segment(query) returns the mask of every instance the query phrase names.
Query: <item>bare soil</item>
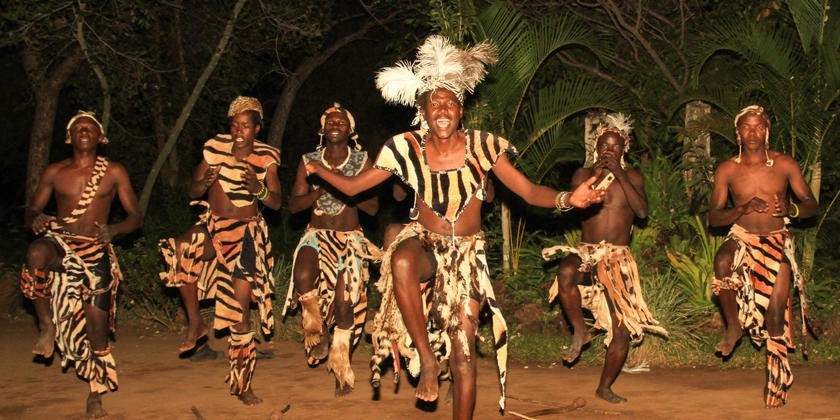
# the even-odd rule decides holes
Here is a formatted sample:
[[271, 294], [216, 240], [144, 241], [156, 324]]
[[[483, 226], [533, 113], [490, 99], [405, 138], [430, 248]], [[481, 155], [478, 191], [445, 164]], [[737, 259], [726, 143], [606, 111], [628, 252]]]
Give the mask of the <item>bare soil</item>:
[[[443, 400], [434, 407], [418, 407], [413, 396], [414, 389], [405, 374], [396, 393], [390, 371], [383, 378], [381, 394], [377, 400], [367, 381], [369, 376], [367, 349], [361, 349], [352, 363], [357, 378], [355, 391], [344, 397], [334, 397], [334, 382], [324, 366], [310, 368], [304, 363], [302, 344], [277, 340], [260, 344], [260, 350], [273, 352], [273, 358], [258, 361], [252, 389], [265, 401], [257, 406], [247, 407], [228, 394], [224, 380], [228, 369], [226, 357], [201, 362], [179, 359], [176, 352], [181, 335], [142, 326], [121, 324], [113, 347], [120, 377], [120, 390], [103, 396], [104, 406], [113, 419], [322, 419], [339, 417], [345, 419], [445, 419], [451, 416], [451, 406]], [[767, 418], [840, 419], [840, 365], [803, 363], [797, 354], [793, 358], [795, 379], [787, 407], [771, 410], [763, 407], [764, 372], [760, 370], [722, 368], [717, 366], [675, 369], [655, 367], [645, 374], [621, 374], [613, 390], [630, 400], [626, 404], [611, 404], [593, 397], [600, 372], [600, 367], [529, 366], [510, 364], [508, 374], [508, 410], [503, 417], [497, 410], [498, 386], [492, 355], [480, 360], [475, 419], [551, 418], [706, 419], [714, 418], [743, 419]], [[30, 350], [36, 338], [36, 329], [30, 319], [0, 319], [0, 369], [6, 382], [0, 390], [0, 419], [83, 419], [88, 386], [76, 377], [72, 368], [63, 373], [57, 356], [48, 364], [33, 359]], [[225, 339], [212, 338], [209, 345], [218, 351], [226, 348]], [[572, 410], [575, 399], [584, 406]], [[449, 385], [442, 383], [441, 392], [445, 395]]]

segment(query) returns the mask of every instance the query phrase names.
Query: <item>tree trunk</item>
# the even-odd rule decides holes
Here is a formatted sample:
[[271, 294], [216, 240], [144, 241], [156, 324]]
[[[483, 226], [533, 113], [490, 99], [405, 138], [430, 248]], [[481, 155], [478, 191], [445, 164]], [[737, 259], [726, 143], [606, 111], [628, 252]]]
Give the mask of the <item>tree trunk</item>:
[[319, 53], [308, 57], [301, 62], [289, 77], [278, 99], [276, 108], [272, 116], [271, 123], [266, 142], [282, 150], [283, 138], [290, 111], [297, 93], [305, 80], [320, 66], [343, 47], [361, 38], [375, 25], [375, 20], [369, 19], [355, 31], [337, 39], [330, 45]]
[[501, 210], [502, 235], [503, 239], [503, 269], [506, 274], [512, 274], [511, 253], [511, 245], [512, 241], [511, 226], [511, 220], [510, 209], [506, 203], [502, 203]]
[[[713, 175], [702, 170], [702, 163], [710, 161], [710, 134], [707, 130], [697, 127], [703, 119], [706, 119], [711, 112], [711, 105], [698, 100], [690, 102], [685, 106], [685, 121], [686, 135], [684, 139], [686, 146], [686, 151], [683, 157], [687, 161], [693, 164], [690, 168], [684, 171], [683, 176], [685, 183], [685, 190], [687, 197], [692, 209], [696, 210], [699, 205], [699, 201], [703, 200], [695, 195], [696, 191], [690, 188], [689, 185], [695, 185], [692, 181], [703, 178], [708, 179]], [[703, 190], [703, 194], [705, 199], [705, 190]]]
[[22, 63], [34, 95], [35, 101], [35, 110], [29, 144], [25, 193], [25, 205], [29, 205], [42, 173], [48, 165], [59, 98], [61, 90], [66, 82], [82, 61], [83, 57], [78, 47], [72, 47], [68, 55], [55, 66], [51, 73], [42, 68], [38, 50], [28, 42], [23, 42]]
[[140, 211], [145, 214], [150, 202], [152, 190], [163, 165], [173, 149], [181, 132], [210, 76], [215, 69], [221, 57], [224, 53], [232, 36], [234, 26], [246, 0], [238, 0], [233, 8], [232, 14], [226, 25], [225, 29], [213, 55], [195, 85], [166, 141], [151, 168], [140, 196]]
[[88, 63], [99, 81], [103, 97], [103, 105], [100, 114], [101, 123], [103, 128], [103, 135], [108, 132], [111, 106], [111, 91], [109, 83], [101, 67], [93, 59], [86, 40], [84, 36], [84, 23], [83, 19], [77, 16], [76, 19], [76, 26], [75, 37]]

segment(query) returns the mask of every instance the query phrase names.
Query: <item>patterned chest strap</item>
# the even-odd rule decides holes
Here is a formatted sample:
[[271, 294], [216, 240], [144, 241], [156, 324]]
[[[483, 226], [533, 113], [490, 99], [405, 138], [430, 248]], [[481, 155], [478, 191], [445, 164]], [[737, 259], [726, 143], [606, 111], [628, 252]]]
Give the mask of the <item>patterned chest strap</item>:
[[67, 225], [75, 223], [87, 210], [98, 190], [101, 181], [105, 174], [109, 162], [104, 156], [98, 156], [92, 172], [78, 203], [70, 215], [61, 219], [61, 225]]

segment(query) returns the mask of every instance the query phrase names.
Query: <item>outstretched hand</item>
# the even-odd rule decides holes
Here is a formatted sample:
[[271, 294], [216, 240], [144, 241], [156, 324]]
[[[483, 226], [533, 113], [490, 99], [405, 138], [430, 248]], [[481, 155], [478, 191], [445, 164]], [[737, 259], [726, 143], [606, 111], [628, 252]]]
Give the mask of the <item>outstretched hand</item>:
[[317, 174], [319, 169], [324, 168], [324, 166], [319, 162], [309, 162], [304, 165], [304, 167], [307, 175]]
[[202, 181], [205, 188], [209, 188], [216, 180], [220, 171], [221, 167], [218, 165], [211, 165], [207, 170], [204, 175]]
[[584, 208], [594, 203], [603, 202], [606, 192], [605, 190], [593, 190], [591, 187], [598, 177], [593, 176], [582, 183], [574, 190], [568, 200], [568, 204], [578, 208]]

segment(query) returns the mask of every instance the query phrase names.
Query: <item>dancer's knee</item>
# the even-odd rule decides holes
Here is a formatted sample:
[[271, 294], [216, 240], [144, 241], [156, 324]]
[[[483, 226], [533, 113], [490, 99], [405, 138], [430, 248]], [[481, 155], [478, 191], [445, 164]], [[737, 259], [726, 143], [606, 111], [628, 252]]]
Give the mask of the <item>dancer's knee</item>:
[[732, 265], [734, 260], [735, 246], [736, 244], [730, 240], [724, 243], [715, 254], [714, 259], [714, 265], [715, 277], [719, 279], [728, 279], [732, 273]]
[[55, 263], [57, 258], [57, 254], [54, 245], [47, 240], [36, 240], [30, 244], [27, 250], [27, 266], [31, 268], [44, 268]]
[[572, 263], [568, 263], [564, 262], [558, 269], [557, 277], [558, 281], [559, 288], [564, 291], [569, 290], [577, 286], [577, 277], [579, 273], [576, 266]]

